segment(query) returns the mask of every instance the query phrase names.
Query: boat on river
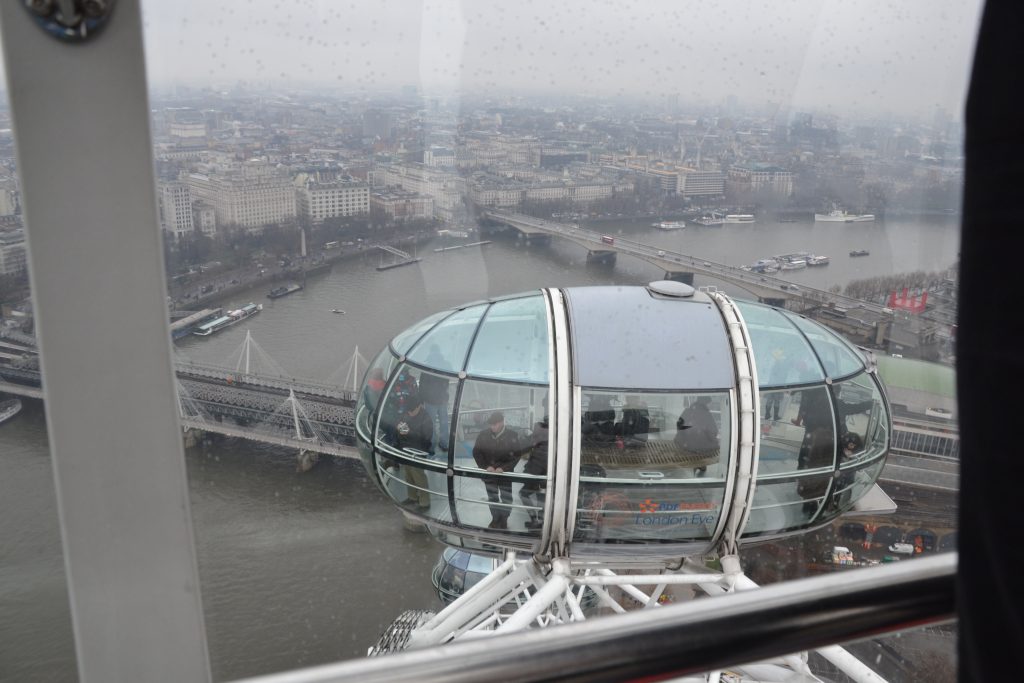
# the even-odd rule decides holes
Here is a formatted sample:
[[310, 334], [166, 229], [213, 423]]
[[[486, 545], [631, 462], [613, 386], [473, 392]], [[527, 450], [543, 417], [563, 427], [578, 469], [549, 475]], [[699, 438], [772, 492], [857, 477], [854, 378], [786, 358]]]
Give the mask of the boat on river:
[[210, 322], [202, 325], [192, 334], [199, 336], [209, 336], [223, 329], [239, 322], [258, 313], [262, 310], [262, 304], [250, 303], [240, 308], [230, 311], [225, 315]]
[[846, 223], [863, 222], [871, 222], [875, 220], [874, 214], [850, 214], [841, 210], [835, 209], [826, 214], [815, 213], [815, 222], [842, 222]]
[[849, 257], [858, 257], [865, 256], [869, 255], [869, 251], [864, 249], [854, 250], [849, 252]]
[[711, 212], [708, 214], [704, 214], [693, 221], [703, 226], [714, 227], [720, 227], [724, 222], [723, 215], [716, 212]]
[[21, 411], [22, 407], [21, 401], [17, 399], [8, 399], [10, 400], [0, 401], [0, 424], [1, 424], [12, 418]]
[[751, 214], [727, 214], [724, 219], [724, 223], [751, 223], [755, 222], [755, 216]]
[[273, 288], [268, 294], [267, 297], [273, 299], [279, 298], [304, 289], [304, 285], [297, 283], [293, 283], [288, 285]]
[[684, 221], [661, 221], [663, 222], [653, 223], [652, 226], [662, 230], [673, 230], [682, 229], [686, 227]]

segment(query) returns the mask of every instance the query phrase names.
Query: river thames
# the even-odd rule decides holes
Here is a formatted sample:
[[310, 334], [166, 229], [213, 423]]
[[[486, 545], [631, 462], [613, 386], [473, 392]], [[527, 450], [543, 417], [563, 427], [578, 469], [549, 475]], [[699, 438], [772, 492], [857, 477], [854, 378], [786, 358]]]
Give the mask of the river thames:
[[[190, 492], [210, 656], [215, 679], [224, 680], [362, 656], [387, 624], [404, 609], [439, 607], [429, 576], [442, 547], [424, 534], [404, 530], [400, 514], [378, 493], [357, 461], [325, 461], [307, 473], [296, 473], [294, 451], [229, 439], [187, 450]], [[492, 244], [436, 253], [440, 241], [420, 247], [421, 263], [378, 273], [378, 253], [368, 252], [309, 278], [305, 290], [271, 301], [264, 286], [234, 295], [220, 304], [235, 307], [252, 301], [264, 304], [261, 314], [208, 338], [190, 337], [175, 345], [179, 357], [230, 367], [247, 331], [288, 376], [341, 382], [356, 346], [369, 359], [396, 333], [431, 313], [466, 302], [540, 287], [645, 283], [663, 276], [654, 266], [621, 254], [615, 266], [586, 265], [584, 249], [554, 240], [550, 246], [526, 245], [507, 236], [496, 236]], [[74, 652], [42, 403], [26, 399], [24, 411], [0, 430], [0, 680], [75, 681]], [[587, 223], [583, 226], [737, 267], [776, 254], [805, 251], [831, 256], [830, 266], [777, 274], [799, 285], [824, 288], [862, 278], [920, 270], [941, 271], [958, 260], [959, 221], [953, 217], [852, 224], [772, 223], [661, 231], [648, 226], [652, 220]], [[715, 285], [742, 299], [742, 290], [700, 278], [696, 285]], [[853, 249], [869, 249], [868, 257], [849, 258]]]

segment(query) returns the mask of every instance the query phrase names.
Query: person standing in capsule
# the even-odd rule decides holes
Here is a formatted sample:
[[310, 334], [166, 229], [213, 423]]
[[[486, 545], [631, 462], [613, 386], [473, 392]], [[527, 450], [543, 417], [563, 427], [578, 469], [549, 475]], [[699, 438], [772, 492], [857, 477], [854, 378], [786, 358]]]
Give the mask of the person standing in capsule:
[[[504, 415], [501, 411], [496, 411], [487, 418], [487, 428], [478, 434], [473, 450], [473, 457], [477, 465], [488, 472], [500, 474], [513, 471], [521, 454], [521, 449], [517, 433], [506, 428]], [[511, 511], [509, 507], [512, 503], [512, 482], [500, 477], [484, 479], [492, 520], [487, 528], [507, 530], [507, 521]]]

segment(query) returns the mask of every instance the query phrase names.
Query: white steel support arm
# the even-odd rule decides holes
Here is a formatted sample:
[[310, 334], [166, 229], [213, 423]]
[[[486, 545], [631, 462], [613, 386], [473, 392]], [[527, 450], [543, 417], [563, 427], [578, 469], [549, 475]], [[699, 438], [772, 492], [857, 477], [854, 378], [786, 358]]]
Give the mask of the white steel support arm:
[[161, 240], [158, 229], [139, 0], [119, 0], [106, 28], [81, 44], [65, 44], [39, 30], [20, 1], [0, 2], [0, 25], [23, 192], [31, 283], [46, 397], [47, 418], [80, 680], [84, 682], [139, 681], [206, 681], [210, 679], [171, 357]]

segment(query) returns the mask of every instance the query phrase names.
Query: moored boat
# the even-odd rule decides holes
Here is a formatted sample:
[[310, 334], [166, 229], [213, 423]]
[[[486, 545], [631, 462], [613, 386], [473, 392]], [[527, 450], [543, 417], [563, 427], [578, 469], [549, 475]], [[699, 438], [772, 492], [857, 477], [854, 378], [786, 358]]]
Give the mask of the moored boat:
[[14, 417], [22, 408], [22, 404], [20, 400], [16, 399], [8, 399], [10, 400], [0, 401], [0, 424]]
[[303, 289], [304, 285], [297, 283], [293, 283], [291, 284], [274, 288], [268, 293], [267, 297], [273, 299], [279, 298]]
[[810, 256], [807, 260], [807, 266], [823, 266], [828, 265], [830, 261], [830, 257], [822, 255], [816, 255]]
[[870, 222], [875, 220], [874, 214], [849, 214], [844, 211], [836, 209], [831, 211], [827, 214], [823, 214], [815, 213], [815, 222], [843, 222], [847, 223], [858, 222]]
[[249, 303], [241, 308], [227, 312], [227, 314], [208, 323], [201, 325], [193, 334], [200, 336], [208, 336], [258, 313], [262, 310], [262, 304]]
[[712, 211], [711, 213], [703, 215], [693, 221], [704, 226], [712, 226], [714, 227], [721, 226], [724, 222], [722, 215]]
[[724, 219], [724, 223], [753, 223], [755, 220], [755, 216], [751, 214], [727, 214]]

